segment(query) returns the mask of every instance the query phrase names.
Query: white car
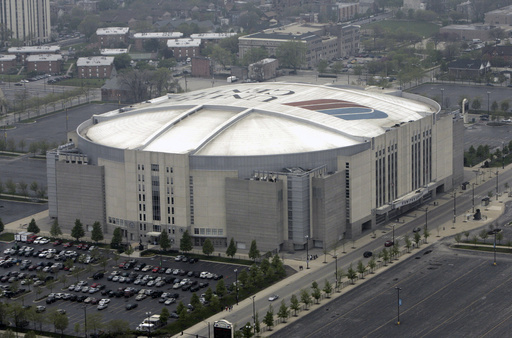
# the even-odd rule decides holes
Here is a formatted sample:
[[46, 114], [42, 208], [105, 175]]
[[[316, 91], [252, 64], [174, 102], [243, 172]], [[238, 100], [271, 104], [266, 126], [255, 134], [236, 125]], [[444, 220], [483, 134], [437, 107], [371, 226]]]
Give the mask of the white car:
[[45, 237], [41, 238], [39, 241], [39, 244], [47, 244], [51, 241], [47, 238], [43, 238]]
[[164, 303], [166, 305], [170, 305], [176, 302], [175, 298], [171, 298], [167, 299]]
[[136, 298], [135, 297], [136, 301], [140, 301], [145, 299], [147, 296], [144, 294], [138, 294]]
[[40, 240], [44, 239], [42, 238], [44, 237], [37, 237], [34, 241], [33, 243], [36, 244], [40, 244]]
[[273, 301], [277, 300], [279, 297], [278, 295], [274, 295], [270, 296], [268, 300], [272, 302]]
[[107, 299], [101, 299], [99, 302], [100, 306], [102, 304], [106, 304], [110, 303], [110, 299], [106, 298]]

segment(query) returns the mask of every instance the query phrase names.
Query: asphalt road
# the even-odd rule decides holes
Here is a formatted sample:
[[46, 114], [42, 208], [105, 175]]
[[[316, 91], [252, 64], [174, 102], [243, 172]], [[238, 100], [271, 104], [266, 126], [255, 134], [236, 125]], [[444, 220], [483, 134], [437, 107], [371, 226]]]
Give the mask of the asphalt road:
[[[433, 252], [427, 255], [424, 250], [420, 251], [413, 257], [395, 266], [325, 306], [312, 306], [312, 312], [306, 316], [276, 333], [275, 337], [421, 337], [504, 337], [509, 335], [512, 311], [507, 300], [512, 286], [512, 260], [508, 257], [501, 257], [498, 266], [492, 266], [492, 254], [485, 254], [453, 250], [447, 247], [449, 239], [432, 247]], [[400, 325], [397, 325], [398, 317], [398, 296], [396, 287], [401, 288]]]

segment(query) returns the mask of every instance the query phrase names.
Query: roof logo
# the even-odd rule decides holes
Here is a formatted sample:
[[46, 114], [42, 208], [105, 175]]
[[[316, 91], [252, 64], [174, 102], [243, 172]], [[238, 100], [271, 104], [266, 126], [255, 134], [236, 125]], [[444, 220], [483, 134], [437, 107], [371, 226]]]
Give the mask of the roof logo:
[[315, 100], [287, 103], [287, 105], [294, 106], [323, 113], [346, 120], [380, 119], [388, 118], [388, 114], [356, 103], [342, 100], [324, 99]]

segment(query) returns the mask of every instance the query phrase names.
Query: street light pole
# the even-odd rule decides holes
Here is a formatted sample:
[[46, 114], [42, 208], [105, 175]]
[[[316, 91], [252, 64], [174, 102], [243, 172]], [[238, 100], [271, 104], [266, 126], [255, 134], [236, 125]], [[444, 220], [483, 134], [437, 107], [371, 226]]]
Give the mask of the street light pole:
[[307, 256], [307, 269], [309, 269], [309, 251], [308, 247], [309, 237], [308, 235], [305, 236], [306, 240], [306, 244]]
[[451, 228], [453, 228], [455, 227], [456, 219], [456, 191], [454, 188], [453, 197], [453, 225], [455, 225]]
[[334, 256], [335, 260], [335, 287], [336, 291], [338, 287], [338, 273], [337, 258], [338, 256], [336, 255]]
[[486, 103], [488, 103], [488, 107], [487, 112], [489, 116], [490, 110], [490, 93], [488, 90], [487, 94], [488, 98], [488, 102]]
[[499, 178], [498, 179], [499, 172], [497, 169], [496, 174], [496, 200], [498, 200], [498, 196], [499, 192], [498, 182]]
[[87, 338], [87, 314], [86, 310], [87, 310], [86, 306], [84, 304], [84, 326], [85, 338]]
[[472, 212], [475, 213], [474, 197], [474, 192], [475, 194], [474, 189], [475, 183], [472, 183]]
[[146, 312], [146, 315], [148, 319], [148, 335], [151, 336], [151, 323], [149, 319], [151, 315], [151, 312]]
[[496, 260], [496, 242], [497, 230], [495, 229], [493, 230], [494, 234], [494, 260], [493, 265], [495, 266], [497, 265]]
[[444, 88], [441, 88], [442, 99], [441, 100], [441, 111], [443, 108], [444, 94]]
[[393, 224], [392, 227], [392, 235], [393, 239], [392, 240], [394, 245], [395, 241], [395, 225], [397, 224]]
[[428, 207], [427, 205], [425, 212], [425, 230], [428, 230]]
[[236, 278], [235, 282], [236, 292], [236, 303], [238, 306], [238, 269], [234, 269], [235, 274]]
[[397, 315], [398, 313], [397, 321], [397, 325], [400, 325], [400, 307], [401, 303], [400, 296], [400, 292], [401, 288], [397, 287], [394, 288], [397, 290]]
[[256, 295], [252, 296], [253, 310], [253, 329], [255, 335], [256, 333], [256, 324], [255, 320], [256, 322], [255, 311], [255, 299]]

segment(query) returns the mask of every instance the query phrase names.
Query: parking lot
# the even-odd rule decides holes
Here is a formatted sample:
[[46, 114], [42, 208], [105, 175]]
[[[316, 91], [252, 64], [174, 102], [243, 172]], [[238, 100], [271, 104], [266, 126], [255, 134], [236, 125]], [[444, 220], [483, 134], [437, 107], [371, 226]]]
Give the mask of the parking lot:
[[[149, 258], [137, 258], [121, 257], [116, 263], [113, 253], [109, 250], [91, 251], [89, 247], [80, 248], [76, 245], [71, 246], [67, 243], [30, 244], [14, 243], [1, 243], [0, 249], [3, 255], [0, 264], [0, 284], [8, 301], [22, 301], [24, 305], [33, 307], [40, 312], [47, 312], [53, 309], [64, 310], [69, 319], [69, 324], [66, 332], [72, 334], [76, 322], [83, 326], [85, 315], [100, 314], [100, 321], [104, 323], [114, 319], [127, 320], [126, 315], [130, 315], [128, 322], [131, 329], [135, 329], [149, 313], [158, 315], [165, 306], [171, 314], [170, 323], [176, 316], [172, 314], [181, 300], [187, 306], [194, 291], [199, 296], [210, 287], [214, 291], [219, 280], [224, 279], [226, 287], [235, 281], [235, 269], [242, 270], [245, 266], [209, 262], [184, 260], [166, 256], [156, 256]], [[108, 257], [107, 268], [103, 270], [103, 264], [98, 260], [93, 259], [95, 255]], [[43, 329], [53, 332], [53, 325], [44, 324]], [[78, 268], [83, 268], [82, 273], [76, 274]], [[28, 293], [22, 294], [24, 288]]]

